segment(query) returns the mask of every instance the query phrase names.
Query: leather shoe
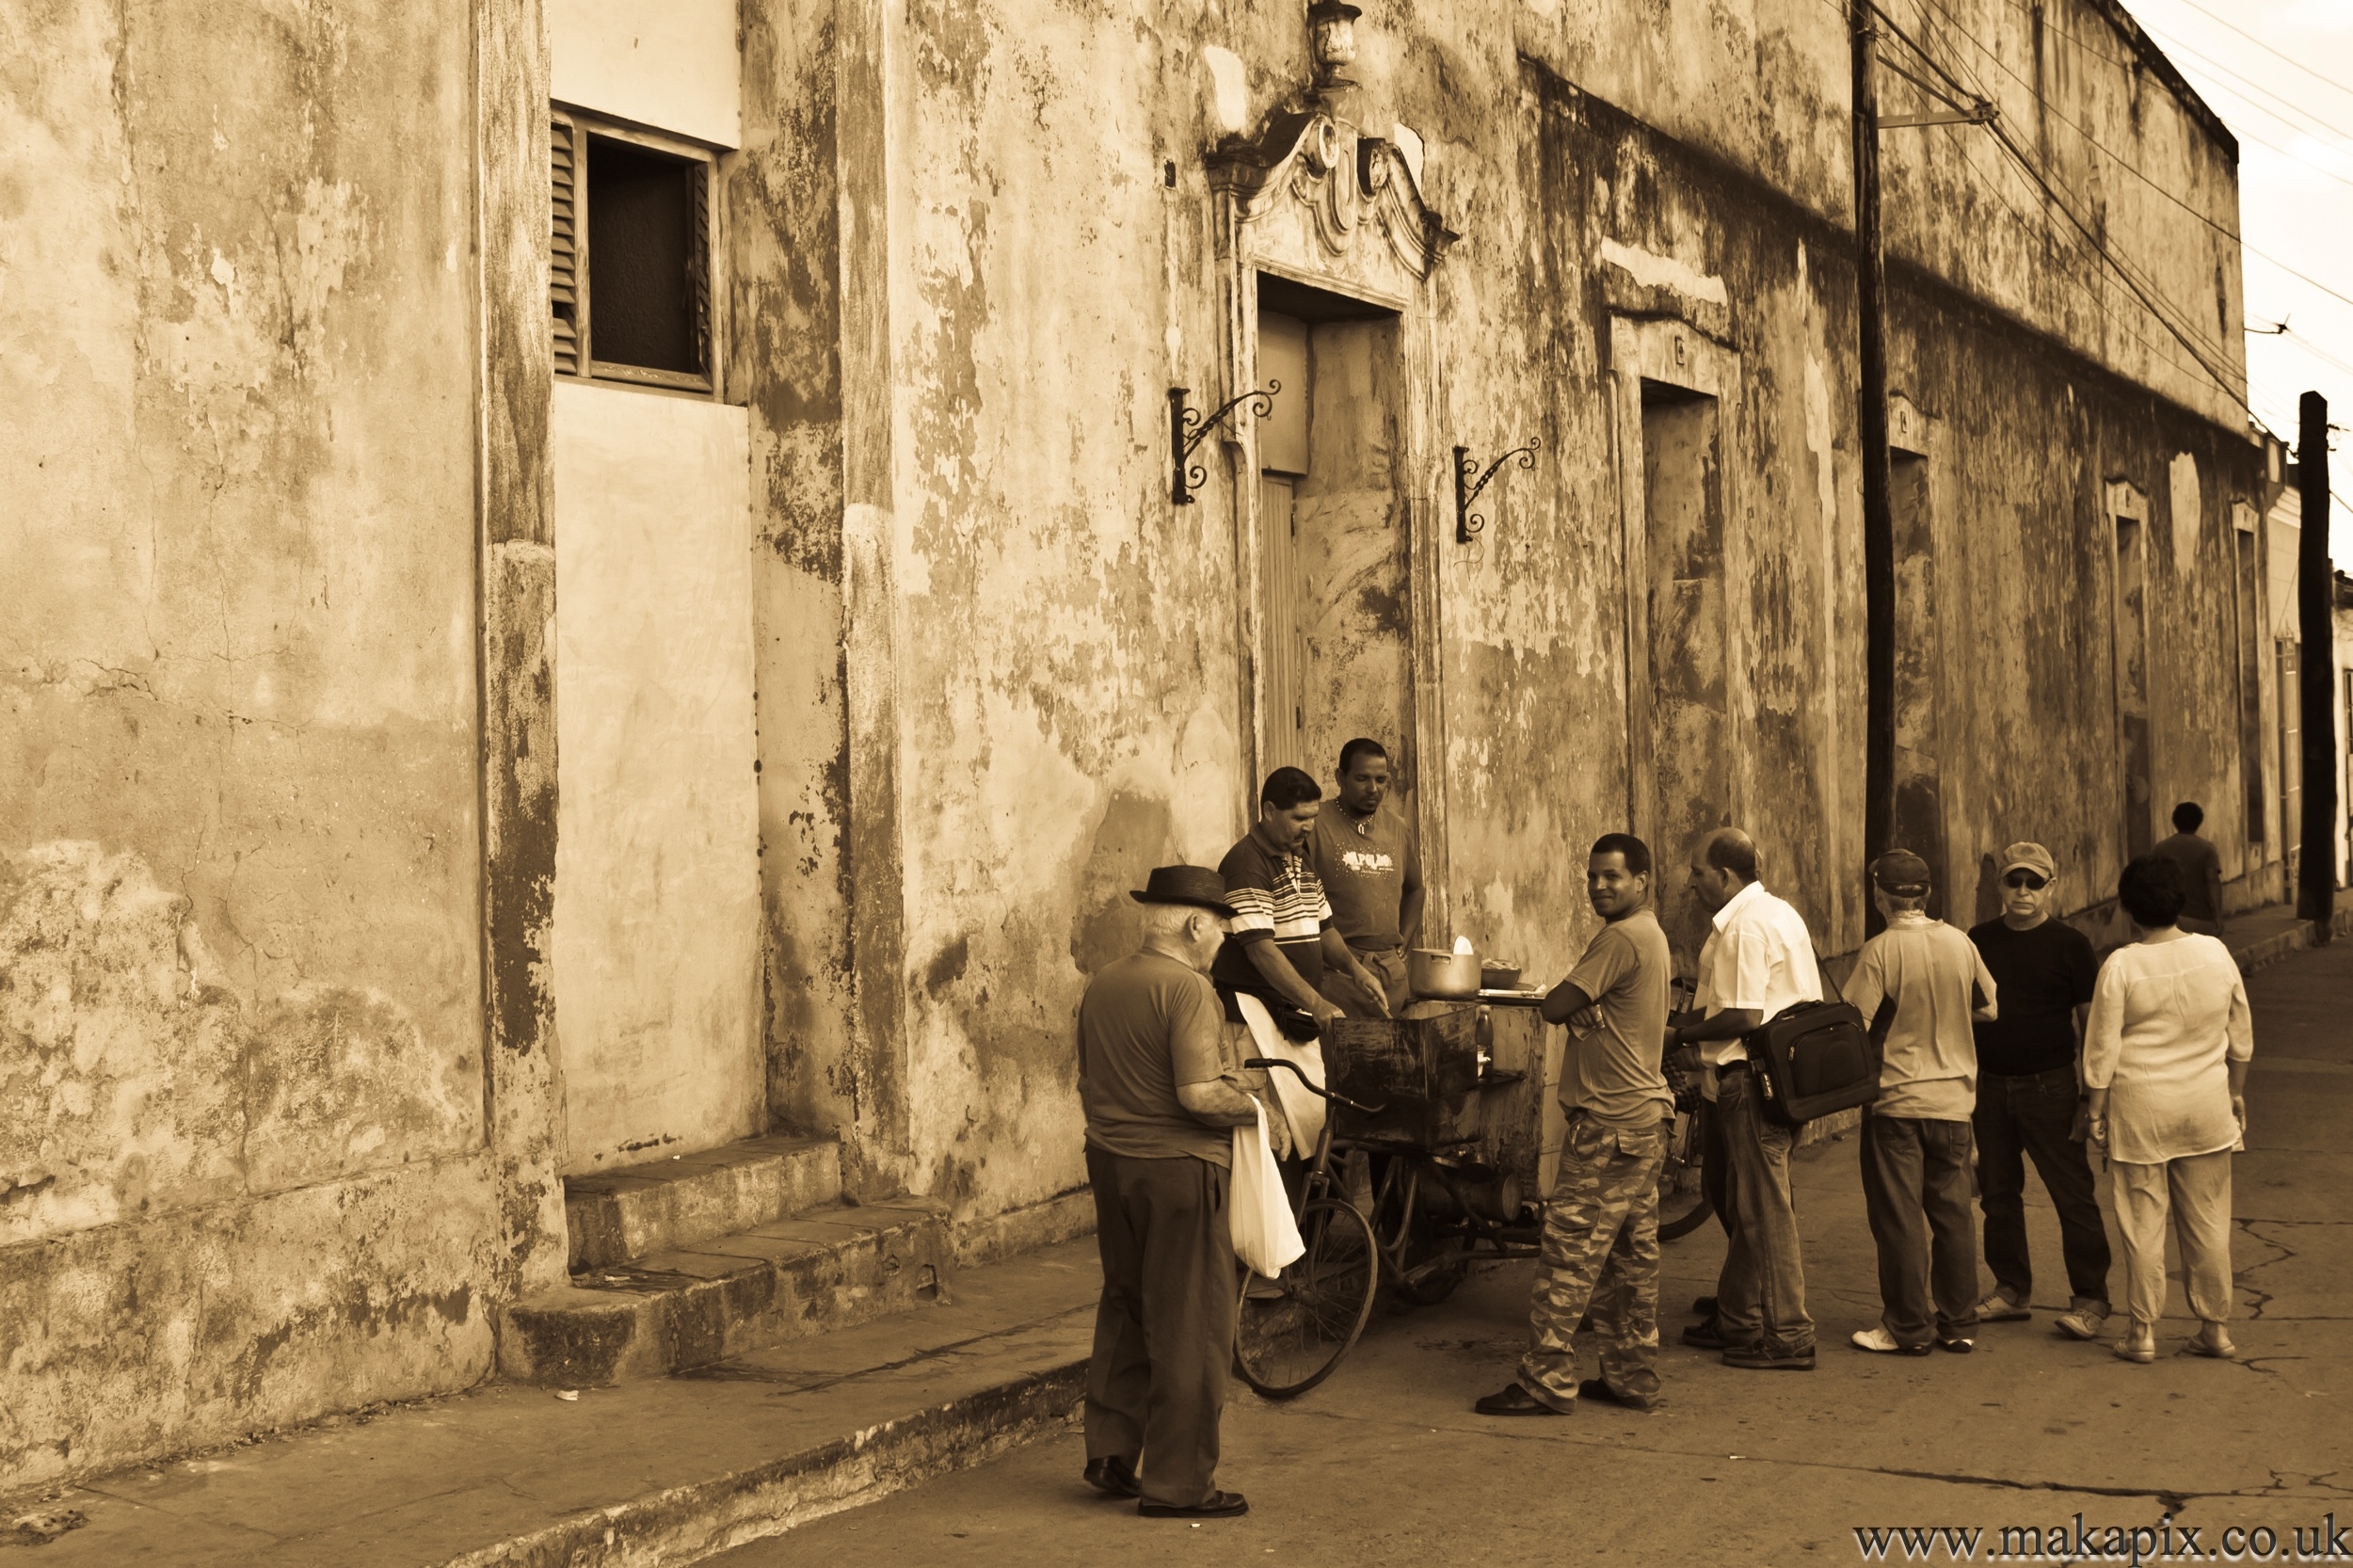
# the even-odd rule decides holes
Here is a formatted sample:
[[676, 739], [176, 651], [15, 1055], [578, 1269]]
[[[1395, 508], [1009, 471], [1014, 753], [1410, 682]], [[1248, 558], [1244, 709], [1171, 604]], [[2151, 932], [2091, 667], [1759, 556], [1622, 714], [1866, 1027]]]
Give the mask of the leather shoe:
[[1719, 1297], [1715, 1295], [1704, 1295], [1694, 1299], [1690, 1310], [1692, 1315], [1703, 1319], [1715, 1317], [1719, 1308]]
[[1558, 1409], [1533, 1396], [1521, 1384], [1515, 1383], [1494, 1394], [1481, 1398], [1474, 1404], [1475, 1413], [1494, 1416], [1537, 1416], [1568, 1415], [1572, 1412]]
[[1578, 1400], [1610, 1404], [1639, 1412], [1648, 1412], [1656, 1401], [1639, 1401], [1625, 1397], [1614, 1390], [1602, 1379], [1589, 1379], [1578, 1384]]
[[1243, 1495], [1237, 1493], [1213, 1491], [1198, 1504], [1179, 1505], [1140, 1499], [1137, 1511], [1140, 1515], [1147, 1517], [1201, 1519], [1236, 1517], [1248, 1513], [1249, 1506]]
[[1699, 1348], [1721, 1351], [1727, 1348], [1727, 1342], [1722, 1334], [1721, 1324], [1717, 1319], [1712, 1317], [1700, 1322], [1687, 1326], [1680, 1335], [1681, 1343]]
[[1810, 1371], [1816, 1369], [1816, 1357], [1812, 1349], [1801, 1352], [1769, 1352], [1759, 1346], [1726, 1347], [1721, 1358], [1723, 1365], [1747, 1369], [1780, 1369]]
[[1086, 1482], [1107, 1496], [1132, 1498], [1141, 1496], [1141, 1483], [1131, 1462], [1117, 1456], [1106, 1456], [1088, 1461], [1082, 1474]]

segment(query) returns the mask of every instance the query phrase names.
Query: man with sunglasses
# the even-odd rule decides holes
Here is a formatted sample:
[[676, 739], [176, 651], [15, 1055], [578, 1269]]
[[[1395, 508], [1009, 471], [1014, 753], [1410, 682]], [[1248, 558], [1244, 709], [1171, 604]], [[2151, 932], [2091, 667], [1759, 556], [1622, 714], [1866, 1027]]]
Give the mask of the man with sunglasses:
[[2089, 937], [2050, 914], [2057, 898], [2055, 860], [2043, 846], [2024, 840], [2008, 846], [1998, 861], [2003, 914], [1969, 932], [2001, 997], [1998, 1019], [1975, 1024], [1979, 1077], [1974, 1121], [1978, 1156], [1984, 1256], [1997, 1286], [1977, 1306], [1981, 1323], [2029, 1320], [2032, 1279], [2025, 1216], [2025, 1163], [2031, 1159], [2057, 1211], [2071, 1297], [2069, 1310], [2056, 1320], [2060, 1331], [2076, 1339], [2095, 1339], [2106, 1314], [2110, 1250], [2080, 1128], [2082, 1025], [2099, 968]]

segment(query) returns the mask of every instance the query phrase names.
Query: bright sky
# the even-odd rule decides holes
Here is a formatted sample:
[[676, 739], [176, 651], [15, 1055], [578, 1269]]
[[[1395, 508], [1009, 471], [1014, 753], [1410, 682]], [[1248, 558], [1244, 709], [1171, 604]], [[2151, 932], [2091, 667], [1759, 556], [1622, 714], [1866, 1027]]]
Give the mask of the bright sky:
[[[2297, 399], [2305, 390], [2317, 390], [2329, 398], [2331, 423], [2353, 427], [2353, 0], [2125, 0], [2136, 18], [2241, 139], [2241, 220], [2248, 327], [2268, 328], [2286, 320], [2287, 333], [2248, 336], [2249, 399], [2257, 415], [2293, 446], [2297, 438]], [[2332, 508], [2332, 553], [2341, 569], [2353, 564], [2353, 508], [2340, 499]], [[2334, 441], [2333, 491], [2353, 497], [2353, 442]]]

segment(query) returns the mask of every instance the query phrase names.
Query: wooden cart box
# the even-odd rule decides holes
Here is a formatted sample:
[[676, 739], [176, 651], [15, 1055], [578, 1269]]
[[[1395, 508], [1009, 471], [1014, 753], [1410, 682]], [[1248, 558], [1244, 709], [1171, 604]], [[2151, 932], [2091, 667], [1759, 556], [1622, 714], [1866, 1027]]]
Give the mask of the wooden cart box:
[[1371, 1117], [1340, 1107], [1334, 1135], [1341, 1139], [1427, 1147], [1477, 1135], [1480, 1129], [1478, 1007], [1465, 1004], [1421, 1017], [1395, 1020], [1336, 1019], [1326, 1024], [1321, 1043], [1330, 1085], [1348, 1097], [1384, 1108]]

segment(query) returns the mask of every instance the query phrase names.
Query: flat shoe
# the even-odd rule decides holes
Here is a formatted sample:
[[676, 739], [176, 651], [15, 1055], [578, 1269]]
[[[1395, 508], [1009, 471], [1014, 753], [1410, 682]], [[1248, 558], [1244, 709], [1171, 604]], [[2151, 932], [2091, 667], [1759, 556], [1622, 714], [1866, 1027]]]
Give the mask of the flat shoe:
[[1721, 1360], [1724, 1366], [1747, 1369], [1812, 1371], [1816, 1369], [1816, 1357], [1812, 1351], [1794, 1353], [1769, 1353], [1757, 1347], [1729, 1347], [1721, 1353]]
[[2031, 1320], [2032, 1311], [2024, 1304], [2012, 1302], [1998, 1290], [1990, 1294], [1977, 1304], [1976, 1311], [1979, 1322], [1997, 1322]]
[[1698, 1348], [1721, 1351], [1728, 1347], [1722, 1334], [1719, 1322], [1712, 1319], [1688, 1326], [1680, 1333], [1681, 1343]]
[[1949, 1353], [1965, 1354], [1974, 1352], [1974, 1338], [1962, 1336], [1940, 1337], [1936, 1342], [1936, 1349]]
[[1131, 1463], [1117, 1456], [1108, 1456], [1088, 1461], [1082, 1473], [1082, 1480], [1101, 1493], [1109, 1496], [1133, 1498], [1141, 1496], [1141, 1484]]
[[2114, 1353], [2118, 1358], [2139, 1364], [2152, 1364], [2155, 1358], [2154, 1343], [2138, 1343], [2127, 1338], [2119, 1341], [2114, 1348]]
[[1521, 1384], [1515, 1383], [1494, 1394], [1483, 1397], [1474, 1402], [1474, 1411], [1478, 1414], [1493, 1416], [1565, 1416], [1572, 1412], [1558, 1409], [1535, 1398]]
[[1854, 1331], [1849, 1341], [1855, 1349], [1873, 1353], [1919, 1357], [1928, 1355], [1931, 1352], [1929, 1344], [1906, 1345], [1896, 1340], [1884, 1326]]
[[1144, 1517], [1200, 1519], [1236, 1517], [1248, 1513], [1249, 1506], [1244, 1496], [1237, 1493], [1215, 1491], [1196, 1505], [1177, 1505], [1140, 1499], [1137, 1511]]
[[2059, 1334], [2079, 1341], [2094, 1341], [2100, 1336], [2106, 1313], [2084, 1308], [2072, 1310], [2053, 1320]]
[[1694, 1299], [1690, 1310], [1693, 1316], [1705, 1319], [1715, 1318], [1719, 1308], [1719, 1297], [1714, 1295], [1705, 1295]]
[[2235, 1360], [2235, 1345], [2225, 1336], [2217, 1342], [2208, 1340], [2201, 1335], [2192, 1336], [2184, 1346], [2185, 1353], [2214, 1359]]

